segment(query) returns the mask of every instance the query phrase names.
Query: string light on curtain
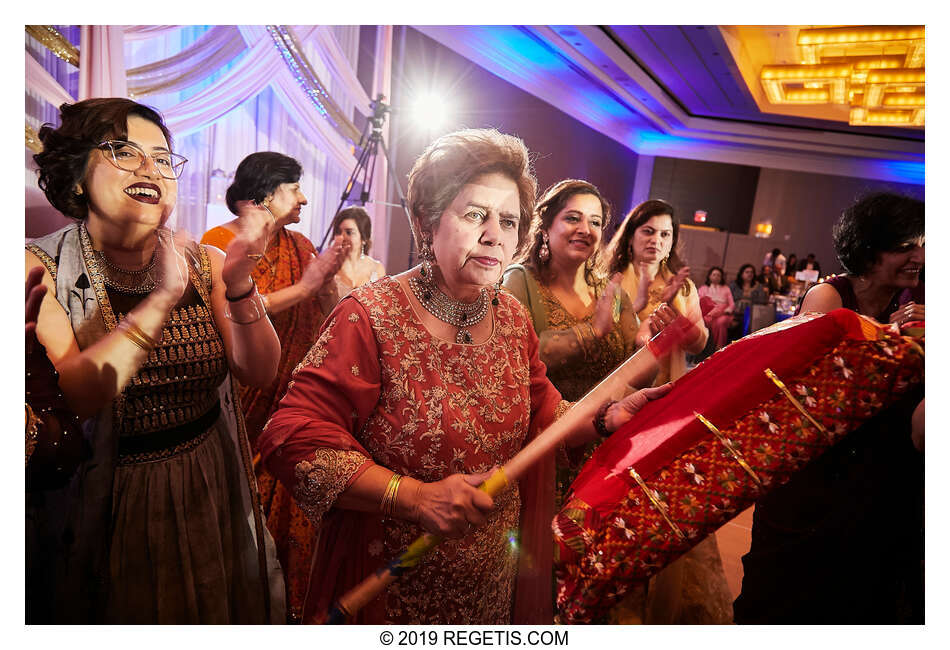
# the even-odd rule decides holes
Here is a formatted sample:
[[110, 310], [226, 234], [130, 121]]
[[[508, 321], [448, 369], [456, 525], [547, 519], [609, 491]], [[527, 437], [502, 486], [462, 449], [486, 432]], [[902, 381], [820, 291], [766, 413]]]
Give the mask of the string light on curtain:
[[339, 133], [352, 142], [357, 142], [360, 137], [360, 133], [349, 119], [345, 117], [332, 99], [324, 86], [320, 81], [300, 49], [293, 34], [282, 25], [268, 25], [267, 29], [283, 59], [296, 80], [304, 90], [319, 113], [335, 127]]
[[72, 65], [78, 67], [79, 63], [79, 49], [65, 38], [60, 32], [50, 25], [27, 25], [25, 28], [26, 32], [50, 50], [54, 55]]
[[35, 130], [27, 123], [25, 126], [25, 147], [36, 153], [41, 152], [43, 147]]

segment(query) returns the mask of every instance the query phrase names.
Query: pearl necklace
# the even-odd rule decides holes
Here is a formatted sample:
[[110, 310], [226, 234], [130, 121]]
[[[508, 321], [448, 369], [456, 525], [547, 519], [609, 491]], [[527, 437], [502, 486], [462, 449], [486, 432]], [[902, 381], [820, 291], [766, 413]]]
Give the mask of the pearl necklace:
[[471, 303], [465, 303], [454, 299], [447, 295], [436, 286], [434, 282], [427, 282], [417, 277], [410, 277], [409, 284], [415, 297], [428, 312], [440, 320], [460, 329], [456, 335], [455, 342], [461, 344], [470, 344], [472, 340], [470, 329], [484, 319], [488, 312], [489, 300], [487, 291], [482, 289], [477, 300]]

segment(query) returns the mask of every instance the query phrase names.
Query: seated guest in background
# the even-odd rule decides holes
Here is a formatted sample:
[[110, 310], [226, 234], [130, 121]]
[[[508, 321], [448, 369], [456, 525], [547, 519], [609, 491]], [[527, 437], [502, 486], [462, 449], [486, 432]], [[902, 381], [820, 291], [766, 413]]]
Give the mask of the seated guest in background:
[[[853, 433], [756, 504], [750, 552], [743, 558], [744, 572], [742, 591], [734, 606], [736, 623], [922, 624], [924, 620], [923, 563], [923, 421], [923, 383], [890, 409]], [[847, 271], [809, 289], [800, 311], [826, 312], [843, 307], [884, 322], [903, 323], [924, 318], [924, 307], [910, 299], [924, 265], [924, 203], [918, 200], [886, 192], [866, 196], [844, 212], [832, 232], [839, 262]]]
[[769, 265], [762, 266], [762, 271], [757, 280], [763, 287], [769, 296], [783, 294], [783, 289], [787, 289], [787, 281], [776, 268]]
[[[308, 202], [300, 188], [301, 166], [294, 158], [275, 152], [257, 152], [243, 158], [226, 193], [227, 208], [238, 217], [205, 233], [201, 242], [224, 250], [249, 220], [264, 211], [272, 225], [272, 232], [265, 248], [250, 253], [255, 262], [251, 273], [281, 343], [280, 361], [276, 378], [265, 387], [243, 386], [239, 390], [252, 452], [256, 455], [258, 436], [283, 395], [292, 372], [312, 345], [325, 315], [315, 297], [332, 287], [332, 278], [342, 262], [349, 243], [342, 237], [335, 238], [329, 248], [315, 258], [313, 244], [302, 234], [286, 227], [299, 222], [301, 210]], [[287, 491], [258, 463], [255, 468], [265, 519], [277, 545], [278, 556], [284, 569], [288, 600], [288, 620], [298, 622], [312, 554], [313, 530]]]
[[603, 269], [603, 229], [610, 219], [610, 207], [595, 186], [585, 181], [569, 179], [554, 184], [543, 194], [535, 211], [528, 237], [529, 247], [516, 264], [508, 268], [503, 275], [503, 285], [529, 309], [539, 341], [539, 357], [547, 367], [547, 375], [565, 399], [576, 401], [632, 353], [640, 323], [636, 313], [646, 306], [646, 289], [642, 290], [634, 304], [620, 286], [620, 273], [608, 282]]
[[730, 338], [734, 340], [749, 333], [742, 331], [743, 322], [746, 310], [751, 310], [752, 304], [768, 304], [768, 295], [765, 287], [755, 279], [755, 267], [748, 262], [740, 267], [735, 281], [731, 282], [729, 286], [732, 293], [734, 304], [733, 319], [730, 325]]
[[[641, 283], [647, 283], [647, 305], [638, 313], [642, 323], [637, 345], [646, 341], [665, 318], [655, 311], [663, 302], [700, 325], [696, 338], [682, 346], [675, 347], [667, 360], [661, 360], [658, 382], [673, 381], [686, 373], [686, 353], [699, 354], [705, 347], [709, 334], [702, 320], [698, 293], [677, 250], [679, 225], [671, 205], [661, 200], [648, 200], [635, 207], [618, 228], [607, 249], [609, 273], [623, 272], [622, 286], [629, 296], [641, 296]], [[652, 579], [646, 589], [635, 589], [610, 613], [611, 621], [622, 623], [731, 623], [731, 595], [727, 585], [715, 536], [710, 536]]]
[[798, 263], [799, 261], [796, 254], [793, 253], [788, 256], [786, 267], [786, 275], [791, 276], [794, 280], [794, 276], [797, 270]]
[[59, 387], [73, 411], [86, 422], [90, 453], [66, 488], [27, 495], [28, 535], [45, 566], [40, 582], [26, 589], [46, 602], [34, 610], [36, 623], [264, 623], [284, 620], [283, 586], [270, 537], [262, 524], [241, 413], [233, 408], [236, 400], [231, 377], [248, 386], [263, 387], [274, 381], [281, 347], [251, 277], [253, 255], [264, 247], [274, 225], [264, 209], [253, 210], [225, 252], [172, 236], [164, 226], [177, 203], [177, 181], [186, 160], [172, 151], [171, 137], [158, 112], [125, 98], [99, 98], [60, 106], [60, 127], [44, 125], [39, 134], [44, 150], [33, 157], [39, 169], [39, 184], [54, 207], [77, 222], [33, 242], [26, 249], [26, 270], [42, 265], [47, 292], [38, 315], [36, 334], [59, 375]]
[[786, 273], [787, 267], [785, 256], [780, 255], [772, 266], [772, 271], [773, 293], [784, 295], [788, 294], [790, 287], [789, 278]]
[[914, 297], [924, 265], [924, 205], [922, 201], [890, 193], [876, 193], [866, 197], [844, 211], [833, 231], [835, 249], [840, 263], [847, 271], [812, 287], [803, 298], [800, 310], [825, 312], [844, 307], [872, 317], [883, 323], [895, 322], [900, 325], [908, 321], [925, 319], [921, 295]]
[[732, 292], [724, 282], [724, 272], [721, 267], [715, 266], [708, 270], [705, 284], [700, 287], [698, 292], [700, 299], [707, 298], [715, 304], [711, 310], [704, 313], [704, 320], [714, 341], [716, 350], [720, 349], [728, 343], [728, 328], [732, 321], [734, 309], [734, 302]]
[[767, 295], [771, 295], [773, 292], [774, 281], [772, 277], [772, 266], [767, 264], [762, 266], [760, 273], [756, 277], [756, 282], [762, 286]]
[[[569, 407], [546, 376], [538, 354], [538, 339], [525, 308], [507, 292], [496, 290], [502, 271], [525, 243], [536, 196], [528, 152], [520, 139], [488, 129], [472, 129], [441, 136], [420, 155], [409, 174], [408, 202], [423, 264], [395, 277], [386, 277], [351, 291], [328, 317], [318, 341], [295, 372], [285, 397], [262, 435], [262, 460], [291, 491], [319, 531], [304, 622], [320, 622], [336, 599], [404, 550], [423, 531], [449, 538], [357, 614], [356, 623], [552, 623], [551, 590], [554, 454], [494, 499], [475, 488], [495, 466], [501, 466]], [[635, 393], [606, 409], [607, 429], [613, 432], [650, 397], [664, 394], [667, 388], [653, 388]], [[567, 446], [579, 446], [597, 438], [592, 421], [573, 432]], [[512, 552], [511, 536], [518, 540], [518, 553]]]
[[821, 274], [820, 266], [813, 253], [809, 253], [806, 258], [800, 261], [796, 270], [796, 271], [809, 270], [816, 270], [820, 278]]
[[[647, 303], [638, 313], [641, 323], [637, 344], [642, 345], [657, 331], [662, 319], [654, 313], [661, 303], [667, 304], [675, 311], [688, 317], [692, 322], [701, 323], [702, 319], [696, 287], [689, 278], [689, 269], [680, 258], [677, 250], [679, 223], [673, 216], [673, 206], [661, 200], [647, 200], [633, 209], [617, 229], [607, 249], [607, 267], [610, 274], [623, 273], [621, 284], [628, 296], [641, 296], [641, 283], [646, 282]], [[682, 376], [686, 371], [686, 353], [697, 354], [705, 347], [708, 336], [706, 326], [699, 326], [695, 340], [674, 348], [668, 358], [660, 361], [660, 369], [655, 386]]]
[[[385, 269], [381, 262], [369, 256], [372, 228], [370, 217], [365, 208], [358, 206], [350, 206], [340, 211], [334, 218], [332, 228], [334, 235], [343, 237], [349, 244], [349, 253], [345, 256], [342, 265], [335, 278], [339, 297], [347, 295], [352, 289], [374, 281], [386, 275]], [[334, 304], [326, 311], [333, 310]]]
[[763, 266], [769, 266], [774, 270], [780, 263], [784, 264], [786, 260], [785, 256], [781, 252], [779, 248], [775, 248], [767, 254], [763, 260]]

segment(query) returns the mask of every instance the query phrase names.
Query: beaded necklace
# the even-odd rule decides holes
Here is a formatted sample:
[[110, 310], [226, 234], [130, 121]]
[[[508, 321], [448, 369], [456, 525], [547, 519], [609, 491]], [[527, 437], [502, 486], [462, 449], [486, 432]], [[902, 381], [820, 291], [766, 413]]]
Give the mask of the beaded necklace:
[[440, 320], [458, 328], [455, 341], [460, 344], [472, 343], [472, 338], [470, 328], [476, 325], [484, 319], [488, 312], [489, 301], [488, 293], [484, 288], [480, 291], [478, 299], [471, 303], [465, 303], [454, 299], [447, 295], [433, 282], [427, 282], [417, 277], [411, 277], [408, 281], [415, 297], [428, 312]]
[[149, 264], [139, 269], [126, 269], [111, 262], [102, 250], [93, 250], [94, 254], [102, 270], [103, 281], [106, 286], [122, 293], [140, 295], [151, 293], [161, 281], [160, 274], [155, 270], [156, 264], [156, 255], [158, 249], [157, 245]]

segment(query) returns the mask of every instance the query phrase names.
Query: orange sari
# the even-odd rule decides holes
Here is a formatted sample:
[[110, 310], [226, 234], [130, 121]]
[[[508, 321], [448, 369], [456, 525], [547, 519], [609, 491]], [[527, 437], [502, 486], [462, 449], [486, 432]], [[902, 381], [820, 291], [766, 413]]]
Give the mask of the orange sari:
[[[278, 554], [285, 576], [289, 622], [300, 622], [314, 544], [314, 531], [311, 523], [296, 505], [289, 491], [260, 465], [257, 438], [285, 392], [292, 373], [311, 347], [324, 318], [317, 299], [303, 301], [270, 317], [281, 344], [281, 354], [277, 378], [264, 389], [241, 387], [239, 392], [245, 416], [247, 432], [255, 458], [255, 469], [263, 511], [269, 529], [276, 543]], [[265, 295], [297, 283], [316, 251], [310, 241], [300, 233], [281, 228], [270, 242], [252, 275], [260, 293]], [[236, 234], [219, 225], [206, 233], [200, 241], [224, 250]]]

